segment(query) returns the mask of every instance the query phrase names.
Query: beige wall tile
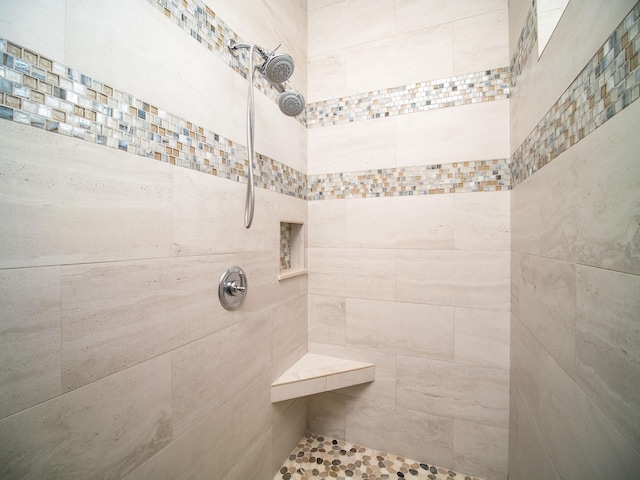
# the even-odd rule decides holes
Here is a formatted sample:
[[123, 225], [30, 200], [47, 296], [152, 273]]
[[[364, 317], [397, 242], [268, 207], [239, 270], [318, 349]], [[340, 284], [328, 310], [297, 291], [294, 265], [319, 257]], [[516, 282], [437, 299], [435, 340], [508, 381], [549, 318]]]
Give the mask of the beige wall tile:
[[62, 381], [65, 392], [186, 344], [227, 327], [238, 321], [234, 313], [224, 310], [217, 298], [217, 279], [231, 262], [228, 255], [196, 257], [68, 266], [62, 267]]
[[346, 204], [346, 243], [348, 247], [383, 248], [397, 248], [448, 249], [453, 247], [454, 229], [454, 195], [417, 195], [410, 196], [343, 200]]
[[236, 463], [234, 467], [222, 480], [242, 480], [250, 478], [271, 478], [275, 475], [276, 471], [273, 466], [274, 445], [272, 439], [272, 429], [270, 429], [261, 436], [257, 438], [252, 446]]
[[44, 478], [48, 477], [85, 478], [107, 477], [122, 478], [169, 443], [172, 439], [171, 370], [170, 357], [165, 355], [153, 359], [114, 375], [41, 404], [0, 421], [0, 438], [5, 439], [0, 455], [0, 477], [5, 478]]
[[143, 480], [151, 478], [162, 480], [170, 480], [179, 478], [188, 472], [195, 478], [205, 478], [209, 477], [222, 478], [230, 471], [236, 458], [233, 446], [233, 413], [234, 407], [233, 402], [227, 402], [207, 416], [184, 435], [176, 439], [126, 477], [126, 480]]
[[543, 191], [545, 183], [541, 180], [544, 175], [544, 169], [535, 175], [530, 177], [510, 191], [510, 227], [511, 247], [512, 251], [540, 255], [541, 251], [541, 237], [543, 229], [540, 200], [549, 192]]
[[483, 250], [510, 250], [510, 191], [505, 191], [494, 192], [470, 193], [452, 195], [454, 202], [455, 234], [455, 249]]
[[510, 348], [511, 353], [510, 366], [510, 386], [511, 396], [519, 395], [520, 400], [534, 420], [538, 420], [540, 412], [539, 404], [540, 382], [540, 366], [543, 359], [543, 349], [541, 345], [518, 319], [512, 314], [510, 331], [511, 335]]
[[506, 8], [507, 4], [506, 0], [464, 0], [453, 2], [445, 0], [430, 0], [426, 2], [422, 0], [398, 0], [396, 3], [396, 29], [398, 32], [411, 31], [428, 26], [441, 24]]
[[509, 433], [508, 429], [489, 426], [455, 419], [453, 434], [453, 469], [458, 472], [469, 473], [489, 479], [506, 480], [508, 469], [508, 441]]
[[508, 428], [509, 386], [509, 372], [501, 369], [459, 364], [437, 360], [403, 356], [397, 357], [397, 405], [407, 409], [420, 411], [431, 414], [470, 421], [503, 428]]
[[257, 438], [269, 430], [272, 425], [275, 413], [270, 398], [271, 383], [269, 378], [264, 375], [239, 392], [229, 403], [233, 404], [233, 427], [230, 431], [233, 435], [233, 458], [238, 459], [253, 446]]
[[311, 248], [308, 253], [309, 269], [308, 279], [309, 285], [309, 293], [320, 295], [343, 295], [352, 297], [391, 300], [395, 299], [395, 251], [380, 249], [335, 249]]
[[272, 344], [270, 316], [266, 314], [262, 314], [182, 347], [172, 353], [174, 430], [175, 436], [180, 436], [216, 408], [230, 399], [244, 388], [269, 371]]
[[448, 360], [453, 360], [454, 334], [454, 307], [443, 306], [355, 299], [348, 298], [346, 308], [346, 337], [348, 345], [368, 350]]
[[337, 345], [345, 345], [346, 333], [346, 301], [345, 297], [341, 297], [320, 295], [308, 295], [308, 316], [309, 327], [308, 336], [309, 342], [329, 343]]
[[453, 54], [454, 64], [454, 75], [460, 75], [473, 72], [509, 66], [508, 25], [508, 18], [506, 4], [502, 9], [458, 20], [453, 23], [454, 50]]
[[346, 245], [346, 202], [341, 199], [336, 199], [332, 200], [308, 201], [308, 247], [331, 247], [344, 248]]
[[283, 304], [275, 308], [273, 312], [273, 326], [272, 365], [271, 378], [273, 382], [276, 379], [306, 353], [307, 349], [307, 335], [308, 330], [307, 315], [307, 297], [305, 295]]
[[397, 301], [474, 307], [509, 310], [509, 253], [497, 251], [478, 251], [418, 250], [399, 250], [397, 254], [397, 271], [401, 273], [397, 279]]
[[525, 325], [544, 347], [563, 367], [570, 375], [574, 375], [575, 365], [576, 271], [574, 264], [563, 262], [542, 257], [523, 255], [520, 266], [521, 272], [519, 287], [519, 319]]
[[308, 405], [308, 409], [307, 430], [312, 433], [320, 435], [325, 435], [340, 439], [346, 438], [346, 396], [330, 392], [309, 396]]
[[347, 80], [347, 56], [343, 50], [316, 56], [309, 58], [309, 66], [308, 93], [307, 102], [310, 103], [337, 98], [347, 92], [346, 84]]
[[[276, 418], [273, 425], [271, 441], [272, 447], [271, 470], [272, 472], [270, 478], [275, 474], [277, 470], [284, 462], [291, 452], [304, 436], [306, 432], [307, 418], [307, 398], [301, 398], [293, 401], [284, 412], [283, 414]], [[248, 477], [240, 477], [243, 479]]]
[[466, 161], [496, 159], [509, 157], [508, 135], [509, 127], [509, 101], [493, 101], [403, 115], [397, 117], [396, 140], [396, 166], [425, 165]]
[[640, 474], [640, 455], [572, 380], [551, 356], [545, 355], [541, 367], [540, 409], [546, 413], [539, 421], [539, 426], [555, 465], [562, 478], [596, 478], [606, 476], [622, 478], [637, 478]]
[[455, 353], [454, 358], [455, 362], [473, 365], [479, 365], [509, 370], [510, 346], [510, 334], [509, 325], [510, 317], [508, 311], [459, 307], [455, 307]]
[[0, 189], [3, 193], [3, 201], [0, 205], [0, 215], [3, 219], [0, 236], [3, 247], [0, 253], [0, 268], [105, 261], [140, 258], [154, 258], [168, 254], [171, 250], [171, 167], [151, 159], [137, 158], [133, 162], [129, 154], [11, 122], [4, 122], [0, 135]]
[[452, 465], [453, 420], [413, 410], [407, 410], [377, 402], [359, 399], [347, 399], [346, 408], [346, 441], [360, 445], [365, 445], [370, 448], [391, 453], [402, 452], [402, 456], [428, 463], [448, 468]]
[[0, 364], [4, 365], [0, 372], [0, 419], [47, 400], [61, 393], [61, 389], [60, 290], [60, 267], [44, 267], [0, 270], [0, 303], [2, 307], [0, 330]]
[[403, 116], [395, 117], [380, 118], [375, 120], [354, 122], [309, 129], [308, 134], [308, 174], [320, 174], [386, 168], [395, 166], [396, 151], [396, 122]]
[[577, 266], [576, 369], [577, 383], [594, 403], [636, 448], [640, 450], [640, 330], [638, 326], [640, 307], [640, 277], [589, 267]]

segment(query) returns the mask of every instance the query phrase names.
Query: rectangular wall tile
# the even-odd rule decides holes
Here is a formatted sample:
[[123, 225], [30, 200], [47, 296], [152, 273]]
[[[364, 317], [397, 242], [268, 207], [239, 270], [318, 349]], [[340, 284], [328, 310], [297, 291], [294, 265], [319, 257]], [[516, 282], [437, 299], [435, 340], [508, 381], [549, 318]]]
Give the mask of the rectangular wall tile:
[[636, 448], [640, 451], [640, 330], [638, 323], [640, 308], [640, 277], [591, 267], [577, 266], [576, 366], [577, 383], [595, 404]]
[[307, 350], [308, 323], [307, 325], [307, 300], [306, 295], [298, 297], [294, 300], [284, 303], [273, 310], [272, 331], [273, 339], [272, 352], [271, 356], [273, 365], [272, 366], [271, 379], [275, 380], [285, 371], [305, 354]]
[[4, 448], [0, 452], [0, 477], [5, 478], [39, 478], [54, 477], [77, 478], [122, 478], [172, 441], [171, 371], [170, 356], [161, 356], [89, 385], [58, 397], [0, 421], [0, 438], [6, 439]]
[[230, 262], [229, 255], [181, 258], [68, 266], [62, 268], [62, 343], [63, 389], [70, 390], [223, 329], [237, 321], [234, 313], [224, 310], [217, 298], [217, 283], [210, 280], [218, 278]]
[[403, 456], [431, 464], [435, 464], [447, 468], [452, 468], [453, 434], [453, 419], [432, 415], [414, 410], [409, 410], [372, 401], [357, 399], [347, 399], [346, 410], [346, 441], [371, 448], [387, 452], [402, 452]]
[[174, 428], [176, 436], [181, 435], [218, 407], [227, 401], [262, 375], [269, 371], [272, 341], [271, 336], [271, 322], [268, 314], [262, 314], [182, 347], [172, 353]]
[[435, 360], [404, 356], [397, 356], [397, 405], [409, 409], [452, 418], [460, 419], [503, 428], [508, 428], [509, 386], [509, 371], [485, 367], [465, 365]]
[[346, 297], [318, 295], [308, 295], [308, 314], [309, 330], [308, 332], [309, 342], [329, 343], [337, 345], [344, 345], [346, 337]]
[[347, 299], [346, 312], [346, 339], [348, 345], [367, 350], [418, 356], [422, 357], [449, 360], [453, 360], [454, 334], [454, 314], [453, 307], [445, 306], [353, 299]]
[[307, 430], [314, 434], [330, 436], [341, 439], [346, 438], [346, 396], [331, 392], [327, 392], [310, 396], [308, 402], [308, 409]]
[[455, 232], [455, 249], [486, 250], [502, 250], [506, 251], [510, 249], [510, 192], [505, 190], [500, 192], [485, 192], [480, 195], [467, 193], [453, 196], [454, 204]]
[[397, 280], [397, 301], [475, 307], [508, 310], [510, 301], [509, 296], [509, 252], [494, 251], [402, 250], [397, 252], [397, 270], [399, 274]]
[[0, 419], [47, 400], [61, 393], [61, 377], [60, 373], [61, 357], [60, 322], [60, 267], [44, 267], [0, 270], [0, 302], [2, 306], [2, 319], [0, 323], [0, 364], [4, 365], [0, 372]]
[[509, 370], [510, 340], [509, 327], [510, 317], [508, 311], [459, 307], [455, 307], [455, 354], [454, 358], [455, 362], [473, 365], [479, 365]]
[[453, 48], [454, 75], [462, 74], [483, 69], [500, 67], [509, 64], [509, 49], [507, 40], [508, 34], [508, 24], [507, 5], [503, 5], [502, 9], [458, 20], [453, 23], [454, 50]]
[[490, 426], [454, 419], [453, 454], [453, 467], [456, 471], [463, 472], [489, 479], [506, 480], [508, 469], [508, 441], [509, 433], [508, 429]]
[[[152, 258], [168, 254], [171, 250], [171, 167], [149, 159], [131, 159], [128, 154], [10, 122], [4, 122], [0, 136], [0, 188], [5, 195], [0, 207], [0, 216], [4, 219], [0, 232], [0, 241], [3, 246], [0, 256], [0, 267], [12, 267], [106, 261], [121, 259]], [[30, 145], [26, 154], [24, 144]]]

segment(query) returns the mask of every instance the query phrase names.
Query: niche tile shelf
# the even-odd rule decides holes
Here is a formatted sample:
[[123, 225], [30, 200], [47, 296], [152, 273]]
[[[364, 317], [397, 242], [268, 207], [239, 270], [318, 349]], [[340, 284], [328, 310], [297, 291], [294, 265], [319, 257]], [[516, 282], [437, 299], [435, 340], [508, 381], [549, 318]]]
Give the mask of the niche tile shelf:
[[303, 357], [279, 377], [271, 386], [271, 402], [273, 403], [357, 385], [374, 381], [375, 373], [375, 365], [367, 363], [310, 353], [306, 353]]
[[277, 279], [281, 280], [306, 273], [305, 249], [304, 226], [302, 223], [292, 222], [283, 222], [280, 222], [280, 273]]

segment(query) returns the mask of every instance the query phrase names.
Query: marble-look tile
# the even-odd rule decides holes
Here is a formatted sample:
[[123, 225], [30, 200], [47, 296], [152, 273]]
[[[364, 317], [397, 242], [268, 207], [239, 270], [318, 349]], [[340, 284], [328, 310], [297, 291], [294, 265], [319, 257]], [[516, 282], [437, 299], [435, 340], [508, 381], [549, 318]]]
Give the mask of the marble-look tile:
[[538, 423], [541, 432], [556, 467], [562, 478], [580, 479], [587, 478], [640, 478], [640, 454], [591, 401], [551, 356], [545, 354], [540, 367], [541, 386], [540, 391], [540, 411], [544, 412]]
[[308, 400], [308, 409], [307, 430], [316, 434], [332, 436], [336, 438], [346, 438], [346, 396], [331, 392], [311, 396]]
[[454, 419], [453, 436], [453, 469], [462, 472], [472, 472], [474, 476], [478, 476], [489, 479], [506, 480], [508, 469], [508, 441], [509, 433], [508, 429], [495, 427]]
[[346, 298], [338, 296], [312, 295], [308, 295], [308, 319], [309, 325], [308, 338], [309, 342], [330, 343], [337, 345], [345, 345], [346, 337]]
[[342, 199], [331, 199], [319, 201], [308, 201], [308, 247], [322, 247], [326, 248], [330, 247], [343, 248], [346, 246], [346, 202]]
[[8, 479], [73, 478], [122, 478], [167, 445], [172, 439], [171, 366], [169, 355], [164, 355], [53, 399], [0, 421], [0, 435], [4, 445], [0, 452], [0, 477]]
[[453, 360], [454, 338], [454, 308], [449, 306], [431, 305], [411, 303], [388, 302], [348, 298], [346, 309], [346, 339], [348, 345], [368, 350], [447, 360]]
[[451, 22], [469, 17], [480, 15], [497, 10], [506, 8], [506, 0], [459, 0], [455, 2], [451, 2], [447, 0], [432, 0], [427, 4], [422, 0], [397, 0], [395, 13], [396, 31], [401, 32], [411, 31], [433, 25]]
[[576, 313], [576, 268], [574, 264], [546, 258], [528, 255], [522, 255], [520, 264], [521, 274], [519, 285], [519, 307], [518, 318], [529, 330], [538, 341], [550, 352], [569, 374], [573, 376], [575, 369], [575, 335]]
[[388, 300], [395, 300], [396, 266], [396, 251], [387, 249], [343, 249], [309, 248], [308, 253], [309, 271], [308, 276], [309, 294], [355, 297]]
[[334, 3], [321, 8], [308, 11], [308, 55], [311, 57], [386, 37], [393, 35], [394, 31], [393, 22], [389, 21], [389, 16], [394, 14], [394, 0], [381, 0], [373, 4], [366, 0], [352, 0], [354, 1]]
[[[326, 174], [338, 172], [366, 170], [370, 169], [385, 168], [396, 166], [396, 123], [404, 116], [394, 116], [371, 121], [346, 123], [318, 128], [308, 129], [308, 174]], [[416, 163], [424, 164], [422, 159]]]
[[227, 401], [270, 369], [272, 341], [270, 315], [262, 314], [191, 343], [172, 352], [174, 431], [175, 436], [180, 436], [216, 408]]
[[272, 367], [271, 378], [274, 380], [305, 354], [307, 350], [307, 300], [306, 295], [280, 305], [273, 310], [273, 321], [272, 331], [273, 341], [271, 357], [272, 357]]
[[60, 267], [44, 267], [0, 270], [0, 302], [2, 306], [2, 319], [0, 323], [0, 364], [4, 366], [0, 371], [0, 419], [47, 400], [61, 393], [60, 290]]
[[308, 104], [328, 99], [335, 98], [346, 94], [346, 88], [347, 56], [344, 51], [338, 51], [327, 54], [320, 55], [309, 58], [308, 95], [306, 99]]
[[222, 478], [222, 480], [271, 479], [276, 471], [272, 459], [277, 445], [274, 444], [272, 438], [272, 430], [271, 428], [261, 436], [255, 439], [254, 443], [251, 447], [242, 457], [238, 459], [230, 472], [224, 477], [213, 477], [216, 478]]
[[462, 74], [492, 68], [499, 68], [509, 64], [508, 25], [508, 18], [506, 4], [502, 9], [459, 20], [453, 23], [453, 29], [454, 47], [453, 51], [454, 67], [454, 75]]
[[2, 3], [3, 16], [0, 20], [0, 29], [4, 38], [12, 39], [11, 41], [40, 53], [52, 60], [60, 62], [64, 61], [65, 45], [65, 23], [66, 7], [65, 0], [36, 0], [28, 2], [16, 2], [6, 1]]
[[538, 480], [542, 479], [557, 480], [561, 479], [545, 446], [545, 442], [539, 429], [527, 408], [521, 401], [518, 395], [512, 394], [510, 412], [511, 419], [509, 433], [509, 476], [519, 480]]
[[399, 355], [397, 359], [397, 405], [412, 410], [504, 428], [508, 428], [509, 386], [509, 371], [486, 367], [459, 364], [437, 360], [403, 356]]
[[270, 382], [267, 376], [263, 375], [238, 393], [229, 403], [233, 404], [233, 454], [235, 459], [239, 458], [248, 451], [258, 438], [271, 427], [275, 413], [270, 400]]
[[391, 36], [354, 46], [345, 50], [347, 67], [346, 72], [346, 91], [332, 97], [350, 95], [402, 85], [413, 84], [427, 80], [449, 77], [453, 76], [454, 42], [453, 28], [451, 24], [441, 24]]
[[[395, 145], [395, 165], [388, 162], [385, 167], [394, 166], [425, 165], [485, 159], [509, 158], [508, 134], [509, 130], [509, 101], [492, 101], [447, 108], [443, 108], [393, 117], [397, 121]], [[309, 136], [317, 129], [311, 129]], [[359, 122], [367, 125], [372, 122]], [[453, 137], [456, 141], [452, 142]]]
[[285, 383], [273, 386], [271, 389], [271, 402], [275, 403], [293, 399], [296, 399], [328, 391], [327, 386], [327, 378], [323, 376], [318, 377], [313, 377], [293, 382]]
[[510, 389], [512, 397], [517, 394], [535, 421], [539, 418], [540, 366], [543, 359], [543, 348], [516, 316], [512, 314], [510, 330], [510, 350], [511, 354], [510, 365]]
[[397, 254], [397, 301], [486, 308], [508, 310], [510, 301], [509, 294], [509, 252], [496, 251], [446, 250], [398, 250]]
[[[540, 255], [541, 251], [541, 241], [542, 225], [540, 203], [540, 196], [545, 196], [547, 192], [541, 193], [544, 184], [539, 175], [543, 172], [541, 172], [528, 178], [510, 191], [510, 227], [511, 249], [513, 251], [535, 255]], [[551, 165], [546, 166], [551, 168]]]
[[[455, 307], [455, 336], [454, 359], [456, 363], [460, 363], [498, 368], [509, 370], [510, 360], [510, 331], [509, 326], [510, 316], [508, 311], [460, 307]], [[475, 471], [473, 470], [459, 469], [463, 471]]]
[[217, 297], [217, 283], [210, 280], [218, 278], [230, 262], [229, 255], [195, 257], [79, 265], [62, 267], [62, 388], [67, 391], [181, 346], [227, 327], [237, 321], [235, 314], [223, 309]]
[[453, 248], [454, 230], [454, 195], [417, 195], [379, 198], [353, 199], [346, 200], [346, 246], [353, 248], [410, 248], [433, 249], [449, 249]]
[[454, 202], [455, 234], [455, 248], [469, 250], [510, 250], [510, 191], [501, 191], [499, 192], [468, 193], [452, 195]]
[[577, 383], [595, 404], [636, 448], [640, 451], [640, 329], [639, 325], [640, 303], [640, 277], [590, 267], [578, 266], [577, 271], [576, 367]]
[[174, 440], [167, 446], [127, 476], [125, 480], [143, 480], [147, 479], [170, 480], [183, 477], [188, 471], [189, 478], [223, 478], [231, 469], [234, 464], [235, 454], [233, 449], [234, 417], [234, 404], [230, 401], [214, 411], [182, 436]]
[[[272, 430], [271, 442], [272, 446], [271, 466], [271, 478], [300, 440], [304, 436], [306, 429], [308, 412], [307, 403], [307, 398], [294, 400], [282, 414], [274, 419]], [[242, 477], [241, 480], [248, 477]], [[266, 477], [257, 477], [260, 478], [268, 478]]]
[[362, 349], [351, 346], [341, 346], [323, 343], [309, 342], [309, 352], [368, 363], [375, 365], [375, 378], [373, 382], [363, 384], [341, 389], [336, 392], [347, 396], [383, 402], [389, 404], [395, 404], [396, 364], [396, 355], [382, 352]]
[[378, 402], [352, 398], [348, 398], [346, 404], [346, 441], [388, 452], [401, 452], [408, 457], [415, 458], [428, 463], [434, 463], [447, 468], [452, 468], [453, 445], [453, 419], [432, 415], [415, 410], [408, 410]]
[[149, 159], [137, 159], [132, 162], [129, 154], [11, 122], [4, 122], [0, 134], [0, 189], [3, 193], [3, 201], [0, 205], [0, 216], [3, 220], [0, 230], [0, 267], [4, 268], [159, 257], [171, 253], [171, 166]]

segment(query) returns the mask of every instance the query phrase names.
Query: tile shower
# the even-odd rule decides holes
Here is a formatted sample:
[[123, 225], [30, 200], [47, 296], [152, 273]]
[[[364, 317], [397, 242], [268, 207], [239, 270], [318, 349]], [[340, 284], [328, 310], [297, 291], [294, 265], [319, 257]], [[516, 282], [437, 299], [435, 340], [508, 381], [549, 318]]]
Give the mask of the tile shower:
[[[632, 127], [638, 124], [638, 4], [620, 1], [605, 11], [594, 0], [579, 9], [573, 1], [543, 56], [535, 59], [536, 3], [492, 1], [426, 9], [421, 1], [293, 2], [285, 12], [268, 2], [142, 1], [89, 2], [58, 0], [27, 7], [1, 0], [0, 45], [0, 172], [3, 252], [0, 256], [0, 297], [3, 305], [0, 439], [4, 442], [0, 471], [7, 478], [274, 478], [317, 478], [281, 462], [305, 458], [305, 430], [376, 453], [382, 465], [358, 478], [464, 478], [463, 472], [486, 478], [506, 478], [508, 454], [510, 478], [562, 478], [604, 472], [621, 477], [637, 474], [637, 366], [622, 353], [637, 348], [616, 337], [618, 330], [633, 340], [638, 284], [637, 225], [624, 220], [638, 215], [637, 152]], [[285, 44], [298, 63], [291, 85], [307, 94], [308, 113], [297, 119], [282, 118], [274, 108], [275, 89], [260, 83], [256, 224], [246, 232], [241, 223], [246, 167], [243, 126], [246, 57], [235, 60], [224, 49], [227, 38]], [[376, 363], [374, 383], [271, 405], [268, 385], [306, 351]], [[245, 267], [253, 290], [240, 311], [224, 312], [215, 297], [219, 275], [232, 263]], [[305, 225], [309, 274], [278, 280], [280, 270], [289, 268], [291, 225]], [[566, 32], [595, 18], [594, 34], [566, 63]], [[623, 178], [597, 161], [614, 158]], [[585, 227], [593, 211], [605, 229]], [[563, 440], [568, 434], [590, 439], [577, 446]]]

